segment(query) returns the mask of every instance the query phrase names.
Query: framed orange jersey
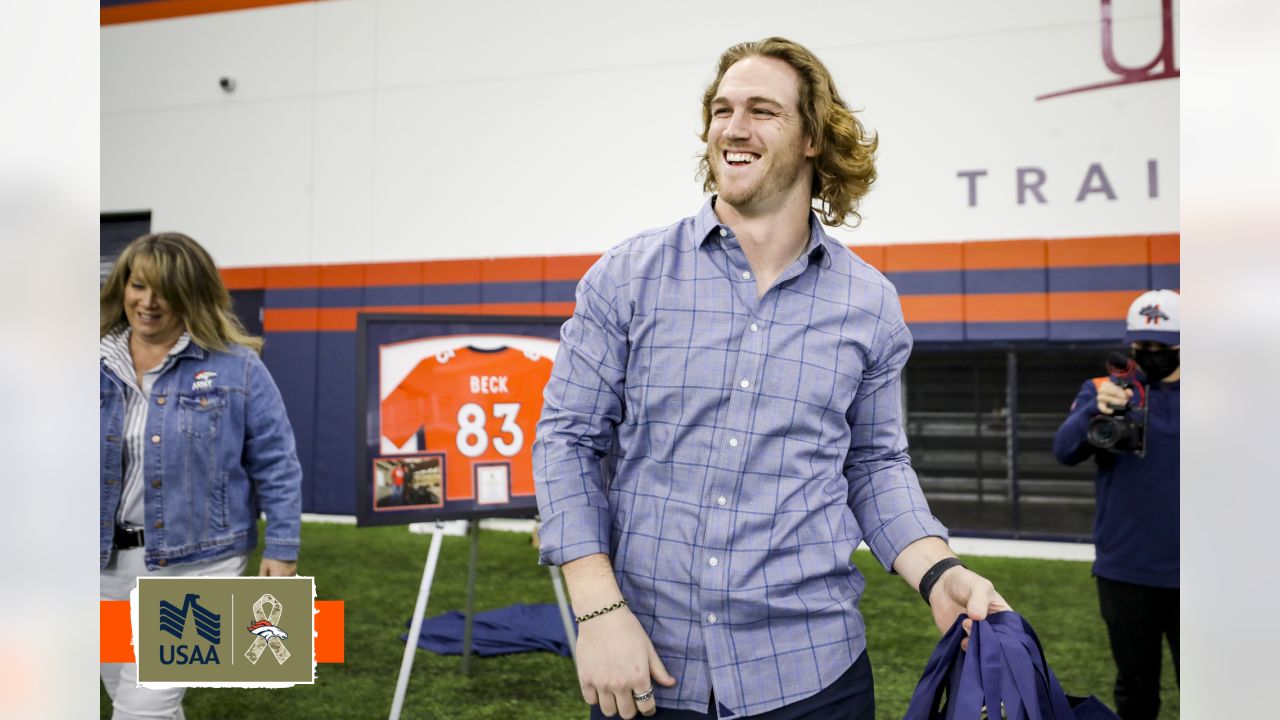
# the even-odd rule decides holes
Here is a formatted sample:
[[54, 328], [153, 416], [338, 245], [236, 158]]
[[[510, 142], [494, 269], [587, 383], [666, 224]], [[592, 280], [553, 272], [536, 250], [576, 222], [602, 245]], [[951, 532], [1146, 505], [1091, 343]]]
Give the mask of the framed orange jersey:
[[361, 463], [357, 491], [360, 524], [379, 524], [462, 518], [530, 516], [536, 513], [531, 454], [536, 426], [542, 410], [542, 394], [552, 369], [561, 319], [472, 317], [445, 317], [434, 315], [367, 315], [359, 318], [358, 331], [361, 418], [366, 430], [360, 440]]

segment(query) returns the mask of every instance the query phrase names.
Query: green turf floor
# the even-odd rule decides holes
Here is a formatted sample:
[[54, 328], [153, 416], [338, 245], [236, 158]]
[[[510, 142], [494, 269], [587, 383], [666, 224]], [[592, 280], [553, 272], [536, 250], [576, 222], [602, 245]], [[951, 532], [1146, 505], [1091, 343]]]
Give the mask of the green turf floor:
[[[308, 720], [387, 717], [404, 648], [399, 638], [412, 612], [430, 536], [410, 534], [403, 526], [359, 529], [348, 525], [304, 524], [299, 574], [315, 576], [318, 598], [345, 601], [345, 664], [319, 664], [316, 685], [274, 690], [191, 689], [184, 704], [187, 720], [239, 719]], [[460, 675], [460, 658], [418, 651], [405, 703], [404, 718], [574, 720], [586, 717], [571, 660], [543, 652], [474, 660], [471, 677]], [[1113, 668], [1088, 563], [972, 557], [965, 560], [971, 568], [992, 580], [1014, 607], [1032, 623], [1043, 642], [1048, 660], [1069, 694], [1096, 694], [1110, 705]], [[874, 669], [878, 719], [900, 719], [923, 667], [939, 637], [922, 601], [902, 580], [886, 574], [866, 551], [859, 551], [854, 560], [869, 581], [861, 606], [869, 628], [869, 649]], [[480, 540], [477, 610], [519, 603], [553, 603], [555, 599], [547, 568], [536, 565], [536, 554], [525, 535], [486, 530]], [[468, 538], [446, 537], [426, 615], [464, 608]], [[1178, 693], [1166, 648], [1162, 718], [1178, 718]], [[102, 718], [110, 718], [110, 703], [102, 692]], [[248, 567], [257, 568], [256, 555]]]

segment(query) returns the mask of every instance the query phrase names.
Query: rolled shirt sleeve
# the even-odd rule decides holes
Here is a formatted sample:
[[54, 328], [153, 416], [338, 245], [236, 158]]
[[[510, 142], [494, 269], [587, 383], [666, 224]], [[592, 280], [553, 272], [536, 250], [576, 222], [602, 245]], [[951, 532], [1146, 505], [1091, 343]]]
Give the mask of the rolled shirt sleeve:
[[864, 539], [879, 562], [890, 572], [899, 553], [916, 540], [933, 535], [947, 540], [948, 531], [930, 510], [907, 452], [907, 440], [903, 427], [901, 389], [901, 375], [912, 349], [912, 337], [903, 319], [898, 296], [886, 286], [875, 339], [868, 355], [870, 359], [848, 413], [852, 441], [843, 469], [850, 488], [849, 504], [864, 534]]
[[619, 316], [626, 310], [624, 257], [611, 252], [602, 257], [584, 276], [577, 286], [575, 312], [561, 329], [561, 341], [550, 379], [545, 389], [543, 412], [537, 427], [533, 456], [536, 495], [542, 524], [539, 530], [540, 563], [558, 566], [589, 554], [610, 552], [611, 515], [607, 498], [604, 463], [612, 443], [614, 428], [622, 421], [628, 349], [627, 329]]

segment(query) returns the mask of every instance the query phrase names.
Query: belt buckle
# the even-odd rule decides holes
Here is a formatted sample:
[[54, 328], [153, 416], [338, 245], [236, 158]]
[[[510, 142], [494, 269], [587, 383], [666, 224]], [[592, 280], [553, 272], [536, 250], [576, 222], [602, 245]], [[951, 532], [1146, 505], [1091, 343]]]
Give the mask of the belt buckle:
[[131, 549], [143, 546], [143, 543], [139, 537], [143, 531], [141, 528], [131, 528], [121, 525], [116, 525], [116, 530], [115, 534], [120, 540], [112, 542], [116, 549]]

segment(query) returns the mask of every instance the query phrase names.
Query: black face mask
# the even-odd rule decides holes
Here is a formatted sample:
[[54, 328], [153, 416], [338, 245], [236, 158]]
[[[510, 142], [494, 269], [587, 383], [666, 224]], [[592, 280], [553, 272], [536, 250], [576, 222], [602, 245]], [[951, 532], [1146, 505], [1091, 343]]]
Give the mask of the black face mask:
[[1132, 351], [1132, 355], [1135, 361], [1151, 382], [1160, 382], [1177, 370], [1180, 366], [1179, 349], [1165, 349], [1159, 350], [1137, 349]]

